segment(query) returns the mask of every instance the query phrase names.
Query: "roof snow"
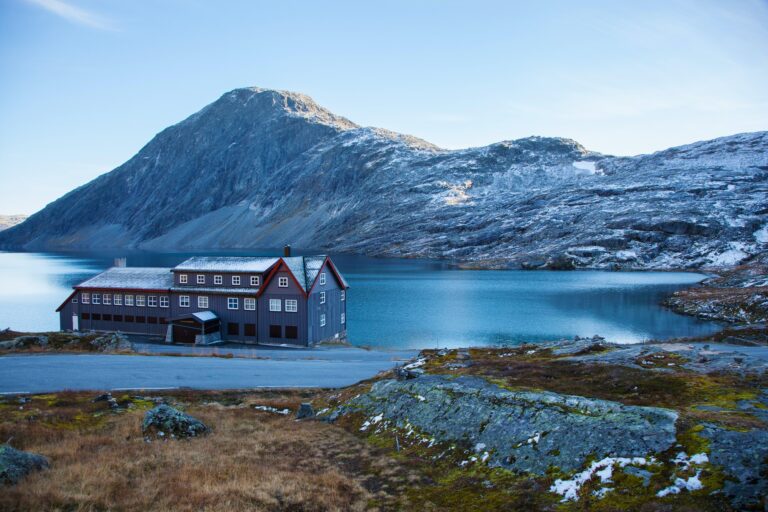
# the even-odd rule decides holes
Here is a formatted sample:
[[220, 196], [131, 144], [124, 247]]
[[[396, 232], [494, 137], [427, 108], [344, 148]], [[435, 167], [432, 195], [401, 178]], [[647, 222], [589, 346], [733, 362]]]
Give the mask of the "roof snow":
[[169, 289], [173, 284], [173, 276], [170, 268], [136, 267], [113, 267], [81, 283], [75, 287], [90, 288], [111, 288], [134, 289]]
[[220, 257], [198, 256], [187, 259], [172, 270], [179, 271], [209, 271], [232, 272], [264, 272], [270, 268], [280, 260], [276, 257]]

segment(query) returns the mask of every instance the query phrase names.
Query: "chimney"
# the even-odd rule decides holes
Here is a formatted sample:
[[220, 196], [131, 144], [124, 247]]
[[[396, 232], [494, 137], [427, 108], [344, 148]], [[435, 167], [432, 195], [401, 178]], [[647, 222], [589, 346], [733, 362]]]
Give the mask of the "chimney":
[[284, 257], [290, 257], [291, 255], [291, 246], [288, 244], [284, 246]]
[[127, 265], [127, 258], [125, 257], [121, 257], [119, 258], [115, 258], [114, 261], [114, 267], [126, 267]]

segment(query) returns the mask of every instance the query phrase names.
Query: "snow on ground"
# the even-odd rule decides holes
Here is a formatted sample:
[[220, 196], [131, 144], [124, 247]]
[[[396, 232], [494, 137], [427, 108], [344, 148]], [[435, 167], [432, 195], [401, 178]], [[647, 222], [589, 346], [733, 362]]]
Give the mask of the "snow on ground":
[[768, 224], [764, 226], [759, 230], [755, 232], [754, 231], [754, 236], [757, 242], [763, 244], [768, 244]]
[[728, 249], [718, 254], [712, 255], [708, 258], [713, 266], [735, 266], [750, 255], [744, 251], [745, 244], [738, 242], [731, 242]]
[[[617, 465], [622, 468], [628, 465], [642, 466], [656, 463], [653, 458], [647, 459], [643, 457], [625, 458], [627, 457], [607, 457], [601, 460], [593, 462], [588, 468], [581, 472], [576, 474], [570, 479], [557, 479], [549, 490], [563, 496], [562, 501], [578, 501], [578, 493], [582, 486], [594, 476], [600, 477], [600, 483], [610, 483], [613, 473], [613, 466]], [[611, 489], [601, 490], [600, 495], [603, 495]]]

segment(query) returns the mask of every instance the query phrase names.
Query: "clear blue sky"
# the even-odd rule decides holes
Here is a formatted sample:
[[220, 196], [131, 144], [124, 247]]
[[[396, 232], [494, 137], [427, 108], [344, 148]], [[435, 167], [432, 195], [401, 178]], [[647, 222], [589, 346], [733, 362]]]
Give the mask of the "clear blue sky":
[[418, 1], [103, 0], [0, 0], [0, 213], [32, 213], [64, 193], [127, 160], [158, 131], [182, 119], [234, 88], [253, 85], [304, 92], [327, 108], [358, 123], [413, 134], [447, 148], [475, 146], [532, 135], [562, 136], [576, 139], [590, 149], [613, 154], [635, 154], [733, 133], [768, 129], [768, 2], [764, 0], [642, 0]]

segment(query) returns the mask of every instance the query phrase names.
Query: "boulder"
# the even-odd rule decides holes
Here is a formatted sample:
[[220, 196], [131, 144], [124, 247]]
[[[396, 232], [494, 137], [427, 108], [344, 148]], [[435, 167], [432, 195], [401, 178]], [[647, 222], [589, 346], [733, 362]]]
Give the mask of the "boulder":
[[4, 444], [0, 446], [0, 485], [14, 485], [30, 473], [48, 468], [50, 465], [48, 459], [41, 455], [22, 451], [14, 448], [7, 444]]
[[142, 428], [143, 433], [147, 436], [154, 435], [158, 437], [186, 438], [199, 436], [207, 434], [210, 430], [206, 425], [199, 420], [185, 413], [167, 405], [161, 404], [146, 413], [143, 421]]
[[297, 412], [296, 417], [298, 419], [313, 418], [316, 414], [311, 404], [309, 403], [302, 403], [299, 408]]

